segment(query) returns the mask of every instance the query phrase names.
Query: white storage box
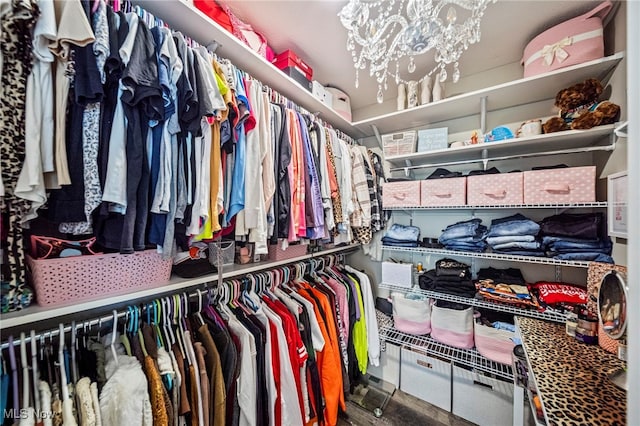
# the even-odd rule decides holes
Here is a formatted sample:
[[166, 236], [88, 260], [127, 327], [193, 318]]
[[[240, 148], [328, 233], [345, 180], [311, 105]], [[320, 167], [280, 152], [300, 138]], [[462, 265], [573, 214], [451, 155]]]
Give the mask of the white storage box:
[[406, 131], [392, 134], [386, 134], [382, 136], [383, 151], [385, 156], [392, 156], [405, 155], [413, 153], [416, 151], [417, 131]]
[[400, 347], [387, 341], [386, 344], [386, 350], [380, 352], [380, 363], [378, 367], [368, 364], [367, 373], [372, 376], [392, 384], [397, 388], [400, 386]]
[[445, 410], [451, 411], [452, 398], [451, 394], [452, 386], [452, 366], [450, 362], [441, 360], [407, 348], [402, 347], [401, 352], [400, 385], [400, 389], [404, 392], [421, 399]]
[[312, 95], [315, 97], [328, 107], [332, 109], [333, 101], [333, 95], [325, 89], [325, 87], [317, 81], [313, 80], [312, 83]]
[[504, 426], [513, 425], [513, 383], [500, 380], [487, 376], [483, 373], [467, 370], [454, 364], [453, 369], [453, 397], [452, 410], [454, 414], [479, 425]]
[[408, 288], [412, 288], [413, 278], [412, 280], [413, 264], [409, 263], [382, 262], [382, 283]]
[[346, 93], [339, 89], [332, 87], [325, 87], [326, 91], [331, 94], [332, 98], [332, 108], [347, 121], [351, 123], [352, 117], [352, 113], [350, 103], [350, 98]]
[[448, 149], [448, 128], [444, 127], [445, 128], [424, 129], [418, 131], [418, 135], [417, 152], [423, 152], [444, 149]]

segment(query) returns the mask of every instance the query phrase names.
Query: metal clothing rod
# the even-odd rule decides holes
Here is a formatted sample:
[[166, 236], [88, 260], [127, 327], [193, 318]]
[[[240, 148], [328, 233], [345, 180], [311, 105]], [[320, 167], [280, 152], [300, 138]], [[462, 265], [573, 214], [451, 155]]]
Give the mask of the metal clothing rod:
[[398, 167], [389, 169], [391, 172], [408, 170], [438, 167], [445, 166], [470, 164], [487, 161], [499, 161], [532, 157], [536, 157], [577, 153], [583, 152], [606, 151], [614, 151], [616, 144], [615, 142], [610, 145], [591, 147], [578, 148], [545, 152], [539, 153], [530, 153], [498, 157], [488, 158], [482, 158], [467, 160], [444, 162], [440, 162], [429, 164], [425, 164], [407, 167]]
[[[61, 328], [60, 327], [52, 329], [35, 334], [32, 333], [24, 338], [24, 342], [27, 343], [33, 340], [37, 341], [44, 338], [49, 339], [60, 335], [60, 331], [62, 328], [64, 335], [73, 331], [73, 325], [69, 324]], [[276, 270], [291, 265], [308, 263], [308, 261], [333, 257], [342, 262], [344, 261], [345, 253], [330, 253], [330, 254], [315, 256], [308, 259], [295, 261], [272, 268], [267, 268], [247, 274], [248, 275]], [[114, 318], [114, 314], [112, 313], [101, 317], [83, 321], [79, 323], [75, 323], [75, 330], [82, 329], [111, 322]], [[185, 295], [190, 299], [195, 298], [201, 299], [204, 293], [199, 289], [190, 293], [184, 292], [175, 292], [170, 295], [165, 295], [157, 299], [162, 299], [180, 294]], [[127, 310], [117, 312], [117, 320], [124, 318], [131, 313]], [[0, 346], [0, 351], [9, 348], [10, 342], [3, 342]], [[23, 339], [17, 338], [12, 341], [13, 346], [19, 346]], [[230, 277], [227, 281], [232, 281], [238, 277]], [[149, 300], [155, 300], [152, 296]]]

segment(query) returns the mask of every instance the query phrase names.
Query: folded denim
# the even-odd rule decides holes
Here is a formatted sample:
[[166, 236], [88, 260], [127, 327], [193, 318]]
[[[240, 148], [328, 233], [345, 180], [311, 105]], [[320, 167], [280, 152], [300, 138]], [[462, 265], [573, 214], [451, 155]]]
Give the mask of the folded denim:
[[525, 218], [523, 219], [514, 219], [497, 223], [492, 222], [492, 224], [487, 234], [487, 237], [511, 236], [515, 236], [519, 235], [522, 236], [526, 235], [535, 236], [539, 233], [540, 227], [537, 223], [529, 219]]
[[407, 241], [418, 241], [420, 234], [420, 228], [413, 226], [409, 226], [398, 224], [392, 224], [389, 230], [385, 233], [385, 237], [392, 238], [396, 240]]
[[515, 241], [513, 242], [505, 243], [497, 245], [491, 245], [493, 250], [509, 250], [516, 249], [521, 250], [519, 249], [528, 250], [536, 250], [540, 249], [540, 243], [536, 241], [524, 242]]
[[588, 252], [581, 253], [569, 253], [561, 254], [554, 256], [555, 259], [564, 260], [578, 260], [599, 262], [606, 263], [615, 263], [612, 257], [608, 255], [600, 253]]
[[551, 216], [543, 219], [540, 223], [541, 227], [541, 232], [543, 235], [564, 236], [571, 238], [590, 239], [598, 239], [601, 234], [601, 228], [604, 223], [604, 218], [602, 213], [596, 213], [574, 214], [563, 213], [563, 214]]
[[496, 245], [513, 242], [528, 242], [535, 241], [535, 236], [531, 235], [504, 235], [506, 236], [488, 237], [486, 238], [486, 242], [491, 245]]
[[418, 242], [417, 241], [407, 240], [402, 240], [391, 238], [385, 236], [381, 239], [383, 242], [384, 243], [413, 243], [418, 244]]
[[477, 253], [481, 253], [487, 249], [487, 246], [485, 245], [460, 244], [456, 245], [457, 244], [453, 244], [451, 245], [447, 245], [443, 246], [448, 250], [461, 251], [472, 251]]
[[439, 238], [439, 242], [455, 239], [469, 237], [473, 237], [477, 239], [481, 239], [485, 236], [487, 229], [484, 225], [482, 225], [475, 223], [463, 225], [457, 225], [454, 227], [449, 227], [445, 229]]
[[468, 236], [470, 237], [450, 238], [441, 238], [440, 241], [441, 244], [448, 244], [457, 243], [468, 244], [485, 243], [483, 236]]
[[558, 250], [554, 249], [546, 250], [550, 253], [553, 253], [553, 255], [565, 253], [582, 253], [586, 252], [595, 253], [601, 253], [609, 255], [611, 254], [611, 248], [575, 248], [571, 249], [566, 249]]
[[403, 247], [412, 248], [419, 247], [418, 243], [416, 242], [407, 242], [397, 243], [399, 242], [393, 243], [387, 243], [383, 241], [383, 245], [387, 246], [398, 247]]
[[552, 243], [548, 245], [548, 248], [554, 251], [559, 251], [581, 249], [589, 249], [585, 251], [596, 250], [594, 251], [607, 250], [611, 251], [612, 245], [611, 240], [607, 238], [606, 240], [601, 240], [596, 242], [588, 241], [579, 242], [573, 241], [569, 241], [559, 240]]
[[515, 250], [511, 251], [507, 250], [503, 250], [499, 251], [493, 250], [494, 253], [501, 254], [509, 255], [522, 256], [527, 256], [544, 257], [546, 256], [544, 252], [540, 251], [528, 250], [530, 251], [524, 250]]
[[558, 241], [570, 242], [581, 243], [596, 243], [602, 241], [602, 240], [598, 238], [594, 239], [586, 239], [572, 238], [564, 236], [554, 236], [544, 235], [542, 238], [542, 245], [547, 246]]

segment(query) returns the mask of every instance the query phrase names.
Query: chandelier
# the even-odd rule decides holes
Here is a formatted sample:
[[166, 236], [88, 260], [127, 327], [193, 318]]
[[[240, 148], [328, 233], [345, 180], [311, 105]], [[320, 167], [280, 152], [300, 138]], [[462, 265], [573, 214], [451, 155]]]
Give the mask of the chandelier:
[[[378, 83], [377, 102], [383, 103], [383, 86], [386, 91], [388, 77], [394, 78], [396, 83], [407, 82], [400, 77], [400, 60], [408, 56], [407, 72], [413, 73], [416, 69], [414, 57], [434, 49], [436, 66], [426, 75], [430, 76], [437, 71], [437, 77], [443, 83], [448, 77], [446, 66], [453, 63], [452, 81], [456, 82], [460, 79], [459, 60], [460, 56], [469, 46], [480, 40], [480, 22], [487, 5], [497, 0], [350, 0], [338, 15], [342, 24], [348, 30], [347, 49], [351, 51], [356, 72], [355, 87], [359, 86], [359, 70], [365, 70], [368, 65], [370, 78], [375, 76]], [[465, 9], [470, 16], [462, 23], [457, 23], [457, 12], [455, 6]], [[445, 6], [449, 6], [444, 19], [440, 16]], [[395, 70], [389, 69], [395, 61]]]

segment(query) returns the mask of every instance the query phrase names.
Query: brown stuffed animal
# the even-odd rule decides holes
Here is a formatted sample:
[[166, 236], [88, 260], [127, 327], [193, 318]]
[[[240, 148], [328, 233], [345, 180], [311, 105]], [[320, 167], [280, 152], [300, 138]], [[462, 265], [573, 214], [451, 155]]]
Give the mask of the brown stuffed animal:
[[596, 126], [613, 123], [618, 119], [620, 111], [620, 107], [612, 102], [606, 101], [599, 102], [598, 98], [602, 94], [603, 88], [599, 80], [595, 79], [587, 79], [583, 83], [579, 83], [558, 92], [555, 99], [555, 105], [559, 110], [559, 115], [548, 120], [543, 125], [544, 133], [549, 133], [572, 129], [576, 130], [581, 129], [588, 129]]

